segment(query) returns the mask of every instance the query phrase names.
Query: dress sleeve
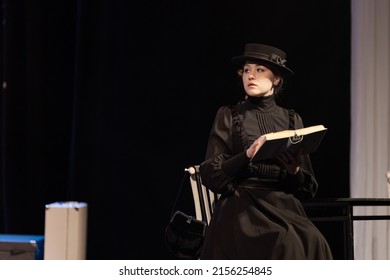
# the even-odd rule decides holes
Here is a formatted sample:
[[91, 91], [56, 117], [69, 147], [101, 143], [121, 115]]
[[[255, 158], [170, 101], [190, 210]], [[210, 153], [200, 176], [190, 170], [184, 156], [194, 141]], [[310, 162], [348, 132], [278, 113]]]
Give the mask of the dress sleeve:
[[233, 127], [231, 111], [229, 107], [223, 106], [218, 111], [214, 120], [209, 136], [205, 161], [200, 164], [200, 174], [204, 185], [215, 193], [226, 194], [233, 190], [235, 177], [236, 174], [250, 162], [244, 151], [234, 155], [233, 142]]

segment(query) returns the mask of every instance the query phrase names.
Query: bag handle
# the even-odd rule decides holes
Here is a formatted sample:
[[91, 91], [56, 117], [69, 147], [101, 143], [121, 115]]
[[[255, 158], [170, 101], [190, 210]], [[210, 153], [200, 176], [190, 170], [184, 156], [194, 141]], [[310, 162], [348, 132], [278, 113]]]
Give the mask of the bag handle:
[[179, 189], [174, 202], [173, 207], [171, 211], [171, 215], [170, 216], [172, 217], [175, 211], [179, 198], [180, 195], [186, 178], [187, 178], [187, 172], [185, 172], [182, 178], [182, 180], [180, 184]]

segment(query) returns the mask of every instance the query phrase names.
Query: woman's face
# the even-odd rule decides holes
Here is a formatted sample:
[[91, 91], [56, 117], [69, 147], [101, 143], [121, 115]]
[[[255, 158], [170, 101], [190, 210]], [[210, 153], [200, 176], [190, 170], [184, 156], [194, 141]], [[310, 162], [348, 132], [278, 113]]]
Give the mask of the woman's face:
[[251, 63], [247, 63], [243, 66], [242, 79], [244, 88], [247, 94], [250, 96], [256, 97], [272, 95], [274, 92], [274, 84], [276, 85], [280, 82], [280, 78], [274, 75], [272, 71], [264, 65]]

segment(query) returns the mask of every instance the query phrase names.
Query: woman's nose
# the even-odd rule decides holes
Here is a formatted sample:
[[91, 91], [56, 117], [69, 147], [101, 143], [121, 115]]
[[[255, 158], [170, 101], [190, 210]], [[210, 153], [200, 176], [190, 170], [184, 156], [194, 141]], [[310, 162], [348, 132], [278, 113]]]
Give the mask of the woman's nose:
[[248, 79], [251, 80], [255, 79], [255, 76], [251, 73], [249, 74], [248, 75]]

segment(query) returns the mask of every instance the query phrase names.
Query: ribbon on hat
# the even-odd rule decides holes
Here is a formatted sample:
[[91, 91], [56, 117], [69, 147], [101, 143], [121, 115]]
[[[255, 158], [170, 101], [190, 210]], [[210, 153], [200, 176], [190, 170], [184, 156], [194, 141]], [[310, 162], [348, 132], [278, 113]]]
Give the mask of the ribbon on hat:
[[270, 57], [270, 61], [271, 61], [278, 64], [278, 65], [285, 66], [286, 60], [281, 58], [280, 56], [275, 54], [271, 54]]

